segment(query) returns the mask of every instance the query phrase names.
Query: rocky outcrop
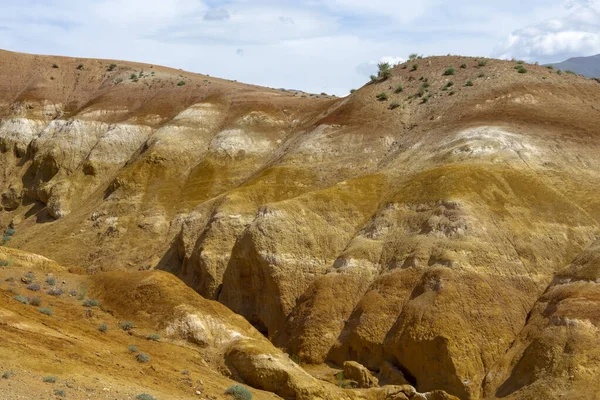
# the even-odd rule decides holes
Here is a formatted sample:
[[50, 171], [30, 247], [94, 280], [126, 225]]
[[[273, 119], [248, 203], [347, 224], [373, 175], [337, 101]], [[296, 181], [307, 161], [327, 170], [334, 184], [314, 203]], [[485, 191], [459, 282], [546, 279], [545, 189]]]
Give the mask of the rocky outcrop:
[[373, 376], [369, 370], [360, 364], [356, 362], [352, 361], [346, 361], [343, 365], [343, 371], [345, 378], [356, 382], [359, 388], [366, 388], [377, 387], [379, 382], [377, 378]]

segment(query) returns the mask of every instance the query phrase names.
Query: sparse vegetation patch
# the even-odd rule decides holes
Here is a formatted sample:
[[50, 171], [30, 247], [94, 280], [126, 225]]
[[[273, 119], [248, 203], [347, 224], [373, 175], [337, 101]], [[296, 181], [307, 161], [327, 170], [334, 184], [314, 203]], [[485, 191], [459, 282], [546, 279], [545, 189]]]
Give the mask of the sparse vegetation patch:
[[231, 396], [236, 400], [251, 400], [252, 398], [252, 393], [245, 387], [241, 385], [237, 384], [229, 387], [225, 392], [226, 394]]
[[144, 393], [140, 394], [139, 393], [136, 397], [136, 400], [157, 400], [157, 398], [151, 395]]
[[96, 307], [100, 305], [100, 302], [96, 299], [86, 299], [82, 304], [83, 306], [88, 307]]
[[450, 67], [444, 71], [443, 75], [446, 76], [455, 75], [455, 69], [452, 67]]
[[125, 321], [121, 323], [120, 322], [119, 326], [123, 331], [127, 331], [132, 329], [134, 326], [132, 322], [128, 321]]
[[387, 93], [383, 92], [382, 92], [378, 94], [377, 93], [376, 98], [380, 101], [386, 101], [388, 100], [388, 96]]
[[53, 310], [49, 308], [45, 307], [41, 307], [43, 308], [38, 308], [38, 310], [39, 312], [48, 316], [52, 316], [53, 314]]
[[20, 295], [18, 295], [13, 298], [22, 304], [29, 305], [30, 301], [29, 297]]

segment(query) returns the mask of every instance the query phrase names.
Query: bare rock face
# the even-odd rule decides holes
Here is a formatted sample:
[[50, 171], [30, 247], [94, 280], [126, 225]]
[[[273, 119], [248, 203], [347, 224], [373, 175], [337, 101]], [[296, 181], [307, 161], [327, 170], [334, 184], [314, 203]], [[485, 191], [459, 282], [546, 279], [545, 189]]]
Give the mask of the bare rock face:
[[352, 361], [346, 361], [343, 365], [343, 371], [346, 378], [354, 381], [358, 383], [358, 387], [363, 388], [369, 388], [378, 386], [378, 379], [372, 375], [370, 371], [359, 363]]
[[8, 190], [2, 193], [1, 200], [1, 204], [5, 211], [12, 211], [16, 209], [21, 205], [21, 201], [22, 197], [21, 193], [18, 189], [14, 187], [10, 187]]

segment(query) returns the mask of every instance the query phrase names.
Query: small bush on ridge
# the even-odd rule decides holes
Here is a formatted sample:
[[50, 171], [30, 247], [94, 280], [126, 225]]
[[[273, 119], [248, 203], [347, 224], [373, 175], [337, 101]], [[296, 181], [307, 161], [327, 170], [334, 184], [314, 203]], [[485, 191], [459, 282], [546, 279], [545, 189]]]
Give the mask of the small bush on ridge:
[[446, 76], [455, 75], [455, 69], [452, 67], [450, 67], [444, 71], [443, 75]]

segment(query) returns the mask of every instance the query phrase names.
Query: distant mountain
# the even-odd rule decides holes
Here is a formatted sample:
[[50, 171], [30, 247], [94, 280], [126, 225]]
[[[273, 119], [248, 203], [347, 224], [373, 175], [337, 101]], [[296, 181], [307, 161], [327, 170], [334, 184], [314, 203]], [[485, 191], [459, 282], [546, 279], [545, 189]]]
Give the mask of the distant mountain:
[[554, 66], [555, 68], [565, 70], [570, 70], [574, 72], [591, 78], [596, 77], [600, 77], [600, 54], [592, 56], [586, 57], [579, 57], [571, 58], [561, 63], [549, 64]]

